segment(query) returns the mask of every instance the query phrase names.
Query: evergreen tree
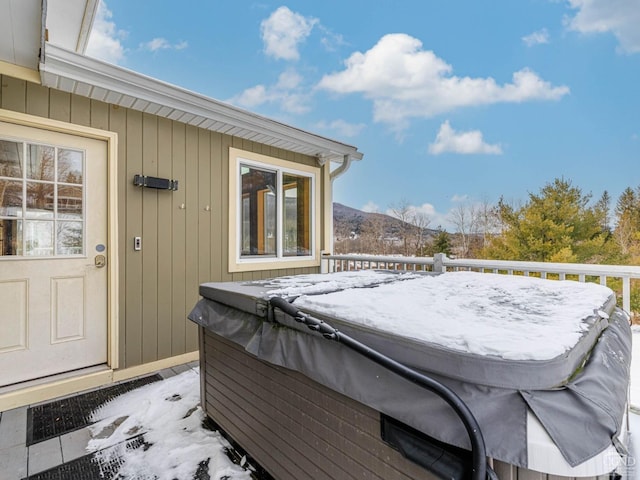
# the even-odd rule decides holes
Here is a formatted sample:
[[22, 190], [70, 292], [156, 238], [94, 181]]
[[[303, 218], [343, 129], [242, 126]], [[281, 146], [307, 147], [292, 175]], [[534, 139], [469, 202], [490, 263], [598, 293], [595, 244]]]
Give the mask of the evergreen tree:
[[543, 187], [537, 195], [530, 192], [528, 202], [519, 209], [507, 204], [501, 199], [497, 208], [498, 216], [502, 226], [502, 234], [494, 238], [484, 252], [487, 258], [514, 260], [558, 262], [576, 262], [585, 263], [600, 262], [612, 253], [608, 243], [607, 232], [603, 229], [602, 216], [595, 207], [589, 207], [590, 194], [583, 194], [579, 188], [573, 186], [569, 180], [556, 179]]
[[437, 230], [439, 231], [433, 240], [431, 245], [425, 249], [425, 256], [432, 256], [437, 253], [443, 253], [450, 257], [451, 253], [451, 249], [452, 249], [450, 236], [440, 225]]
[[615, 210], [616, 220], [616, 227], [614, 233], [615, 238], [623, 254], [632, 257], [629, 259], [632, 263], [636, 263], [640, 255], [640, 186], [636, 192], [628, 186], [618, 199]]

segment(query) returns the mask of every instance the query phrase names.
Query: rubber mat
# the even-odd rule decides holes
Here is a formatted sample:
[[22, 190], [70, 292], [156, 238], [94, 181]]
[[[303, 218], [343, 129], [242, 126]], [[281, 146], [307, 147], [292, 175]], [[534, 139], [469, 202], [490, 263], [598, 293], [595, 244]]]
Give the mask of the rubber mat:
[[[117, 445], [103, 450], [99, 457], [96, 453], [84, 456], [42, 472], [26, 477], [23, 480], [110, 480], [117, 477], [120, 468], [122, 464], [121, 458], [116, 454], [109, 454], [120, 446]], [[146, 444], [142, 435], [126, 441], [126, 449], [131, 450], [139, 448]]]
[[[118, 480], [124, 478], [119, 475], [119, 470], [123, 463], [122, 459], [118, 455], [120, 446], [116, 445], [92, 454], [85, 456], [36, 474], [23, 478], [22, 480]], [[130, 451], [139, 448], [148, 449], [151, 445], [145, 441], [143, 434], [125, 441], [125, 448]], [[208, 469], [210, 458], [199, 463], [198, 467], [191, 480], [211, 480]], [[128, 480], [157, 480], [155, 475], [127, 477]], [[232, 477], [224, 476], [219, 480], [231, 480]], [[252, 475], [253, 479], [260, 480], [253, 475]]]
[[158, 374], [140, 378], [71, 397], [32, 407], [27, 410], [27, 432], [26, 445], [28, 446], [83, 428], [91, 423], [90, 415], [96, 408], [122, 394], [145, 385], [161, 380], [163, 378]]

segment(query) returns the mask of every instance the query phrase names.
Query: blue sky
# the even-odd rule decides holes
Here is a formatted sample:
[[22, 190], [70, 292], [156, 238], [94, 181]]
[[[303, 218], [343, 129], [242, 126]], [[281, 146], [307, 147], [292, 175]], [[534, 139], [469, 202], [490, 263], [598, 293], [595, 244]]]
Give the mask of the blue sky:
[[365, 156], [334, 183], [334, 200], [355, 208], [382, 211], [403, 202], [430, 216], [432, 226], [450, 227], [449, 212], [461, 205], [497, 201], [501, 195], [512, 201], [524, 200], [556, 177], [564, 177], [596, 199], [607, 189], [615, 202], [624, 188], [640, 185], [640, 0], [386, 0], [260, 1], [154, 1], [108, 0], [101, 5], [87, 54], [278, 120], [358, 147]]

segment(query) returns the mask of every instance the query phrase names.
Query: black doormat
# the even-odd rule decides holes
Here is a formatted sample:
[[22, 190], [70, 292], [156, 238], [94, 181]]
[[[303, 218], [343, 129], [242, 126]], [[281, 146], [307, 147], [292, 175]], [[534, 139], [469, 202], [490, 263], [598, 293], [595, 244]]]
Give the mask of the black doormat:
[[[24, 478], [21, 480], [116, 480], [124, 478], [118, 473], [124, 462], [120, 456], [121, 451], [121, 444], [113, 446], [92, 454], [87, 455], [39, 473]], [[140, 448], [147, 449], [152, 445], [144, 440], [143, 434], [123, 442], [126, 450], [134, 450]], [[200, 462], [191, 480], [212, 480], [208, 472], [210, 458]], [[148, 476], [129, 478], [129, 480], [155, 480], [157, 476]], [[232, 480], [232, 477], [224, 476], [224, 480]]]
[[[103, 454], [99, 456], [95, 453], [84, 456], [42, 472], [23, 478], [23, 480], [110, 480], [116, 477], [123, 462], [121, 458], [115, 450], [119, 448], [119, 444], [101, 451]], [[142, 434], [126, 441], [125, 446], [126, 450], [131, 450], [136, 449], [146, 444]]]
[[113, 385], [97, 390], [41, 405], [29, 408], [27, 412], [27, 432], [26, 445], [28, 446], [83, 428], [91, 423], [90, 416], [93, 411], [103, 404], [124, 393], [151, 383], [162, 380], [160, 374], [156, 374]]

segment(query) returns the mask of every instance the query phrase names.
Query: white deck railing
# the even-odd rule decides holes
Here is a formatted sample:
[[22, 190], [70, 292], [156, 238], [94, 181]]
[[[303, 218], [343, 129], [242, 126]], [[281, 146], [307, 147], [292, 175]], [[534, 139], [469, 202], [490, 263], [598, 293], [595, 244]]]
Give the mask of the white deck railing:
[[543, 278], [571, 279], [579, 281], [597, 281], [606, 286], [609, 279], [621, 280], [621, 288], [622, 307], [626, 312], [631, 312], [631, 279], [640, 279], [640, 267], [635, 266], [586, 264], [534, 262], [490, 260], [466, 259], [452, 259], [443, 254], [437, 254], [433, 257], [419, 257], [356, 255], [326, 255], [322, 257], [321, 271], [324, 273], [340, 271], [366, 269], [384, 269], [443, 272], [449, 270], [471, 270], [490, 273], [519, 274], [527, 276], [532, 273], [538, 274]]

